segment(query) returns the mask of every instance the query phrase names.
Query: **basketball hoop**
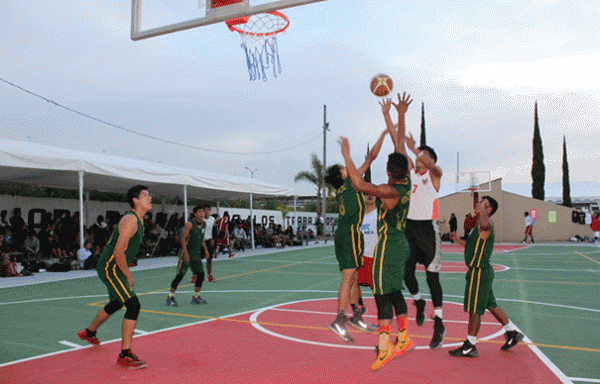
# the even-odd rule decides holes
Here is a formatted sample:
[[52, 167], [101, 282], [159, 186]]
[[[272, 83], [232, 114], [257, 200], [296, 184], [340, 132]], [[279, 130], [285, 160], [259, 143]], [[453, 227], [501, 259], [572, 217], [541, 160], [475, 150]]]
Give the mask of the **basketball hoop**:
[[289, 25], [289, 19], [280, 12], [274, 11], [243, 17], [237, 18], [226, 21], [228, 28], [232, 31], [238, 32], [242, 39], [241, 47], [245, 50], [250, 81], [260, 79], [267, 82], [266, 71], [271, 67], [275, 78], [282, 70], [279, 58], [276, 35], [286, 30]]

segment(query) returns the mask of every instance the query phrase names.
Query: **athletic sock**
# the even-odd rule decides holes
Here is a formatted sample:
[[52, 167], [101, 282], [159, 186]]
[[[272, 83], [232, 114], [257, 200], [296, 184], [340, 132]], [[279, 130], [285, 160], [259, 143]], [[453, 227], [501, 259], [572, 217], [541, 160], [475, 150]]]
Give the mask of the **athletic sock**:
[[434, 312], [435, 316], [440, 317], [438, 318], [442, 319], [442, 308], [434, 308]]
[[364, 307], [364, 304], [362, 296], [360, 297], [359, 297], [358, 301], [358, 305], [362, 307]]
[[469, 335], [468, 334], [467, 339], [472, 345], [475, 345], [477, 341], [477, 337], [475, 336], [471, 336]]
[[194, 298], [198, 298], [199, 296], [199, 292], [194, 294]]
[[129, 349], [123, 349], [125, 350], [121, 350], [120, 357], [125, 357], [130, 355], [131, 354], [131, 350]]
[[398, 331], [398, 340], [399, 342], [403, 342], [406, 340], [407, 336], [407, 327], [408, 321], [407, 317], [399, 317], [398, 319], [397, 317]]
[[412, 295], [414, 300], [416, 301], [421, 300], [421, 296], [420, 293], [415, 293], [417, 294]]
[[169, 293], [168, 296], [169, 298], [173, 298], [174, 297], [174, 293]]
[[351, 304], [351, 305], [353, 312], [358, 312], [360, 309], [358, 305], [356, 304]]
[[96, 336], [97, 332], [98, 331], [92, 331], [87, 328], [86, 329], [86, 333], [87, 337], [92, 337]]
[[516, 330], [516, 328], [514, 324], [509, 319], [509, 321], [504, 327], [505, 330], [508, 331], [512, 331]]
[[387, 350], [390, 343], [390, 339], [391, 325], [380, 325], [379, 328], [379, 345], [378, 343], [379, 350]]

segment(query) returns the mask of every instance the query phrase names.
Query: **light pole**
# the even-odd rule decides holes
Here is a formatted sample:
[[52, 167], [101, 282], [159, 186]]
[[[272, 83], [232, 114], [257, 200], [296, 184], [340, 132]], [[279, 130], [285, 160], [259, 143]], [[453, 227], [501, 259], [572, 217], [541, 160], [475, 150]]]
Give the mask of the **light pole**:
[[[253, 193], [251, 190], [250, 195], [250, 211], [251, 239], [251, 243], [253, 251], [255, 249], [254, 228], [253, 221], [254, 223], [253, 210]], [[245, 167], [251, 174], [251, 178], [253, 178], [253, 175], [258, 169], [251, 170], [250, 168], [246, 167]]]

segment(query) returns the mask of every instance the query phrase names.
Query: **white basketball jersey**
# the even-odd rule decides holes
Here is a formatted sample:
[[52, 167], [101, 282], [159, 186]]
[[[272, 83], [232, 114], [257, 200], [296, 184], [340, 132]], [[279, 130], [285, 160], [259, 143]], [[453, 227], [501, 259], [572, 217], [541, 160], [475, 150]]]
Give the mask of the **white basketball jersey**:
[[377, 226], [377, 209], [375, 209], [369, 213], [365, 213], [360, 229], [364, 236], [364, 247], [363, 256], [373, 258], [375, 247], [377, 243], [378, 239]]
[[410, 176], [412, 184], [411, 197], [409, 208], [409, 212], [407, 218], [413, 220], [437, 220], [439, 211], [438, 191], [436, 191], [431, 179], [430, 172], [429, 170], [423, 174], [418, 174], [414, 168], [410, 170]]

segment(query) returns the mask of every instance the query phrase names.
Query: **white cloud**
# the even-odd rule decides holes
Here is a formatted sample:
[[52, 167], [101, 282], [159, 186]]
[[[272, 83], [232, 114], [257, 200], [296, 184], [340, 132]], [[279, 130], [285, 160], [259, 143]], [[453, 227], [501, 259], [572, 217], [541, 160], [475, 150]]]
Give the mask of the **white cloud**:
[[597, 68], [600, 67], [600, 53], [593, 52], [571, 57], [556, 57], [528, 62], [516, 61], [503, 63], [494, 61], [473, 65], [463, 69], [458, 69], [448, 74], [462, 85], [470, 87], [490, 87], [504, 89], [518, 93], [520, 89], [530, 92], [532, 88], [538, 91], [558, 93], [569, 92], [586, 92], [600, 90], [600, 77], [597, 72]]

